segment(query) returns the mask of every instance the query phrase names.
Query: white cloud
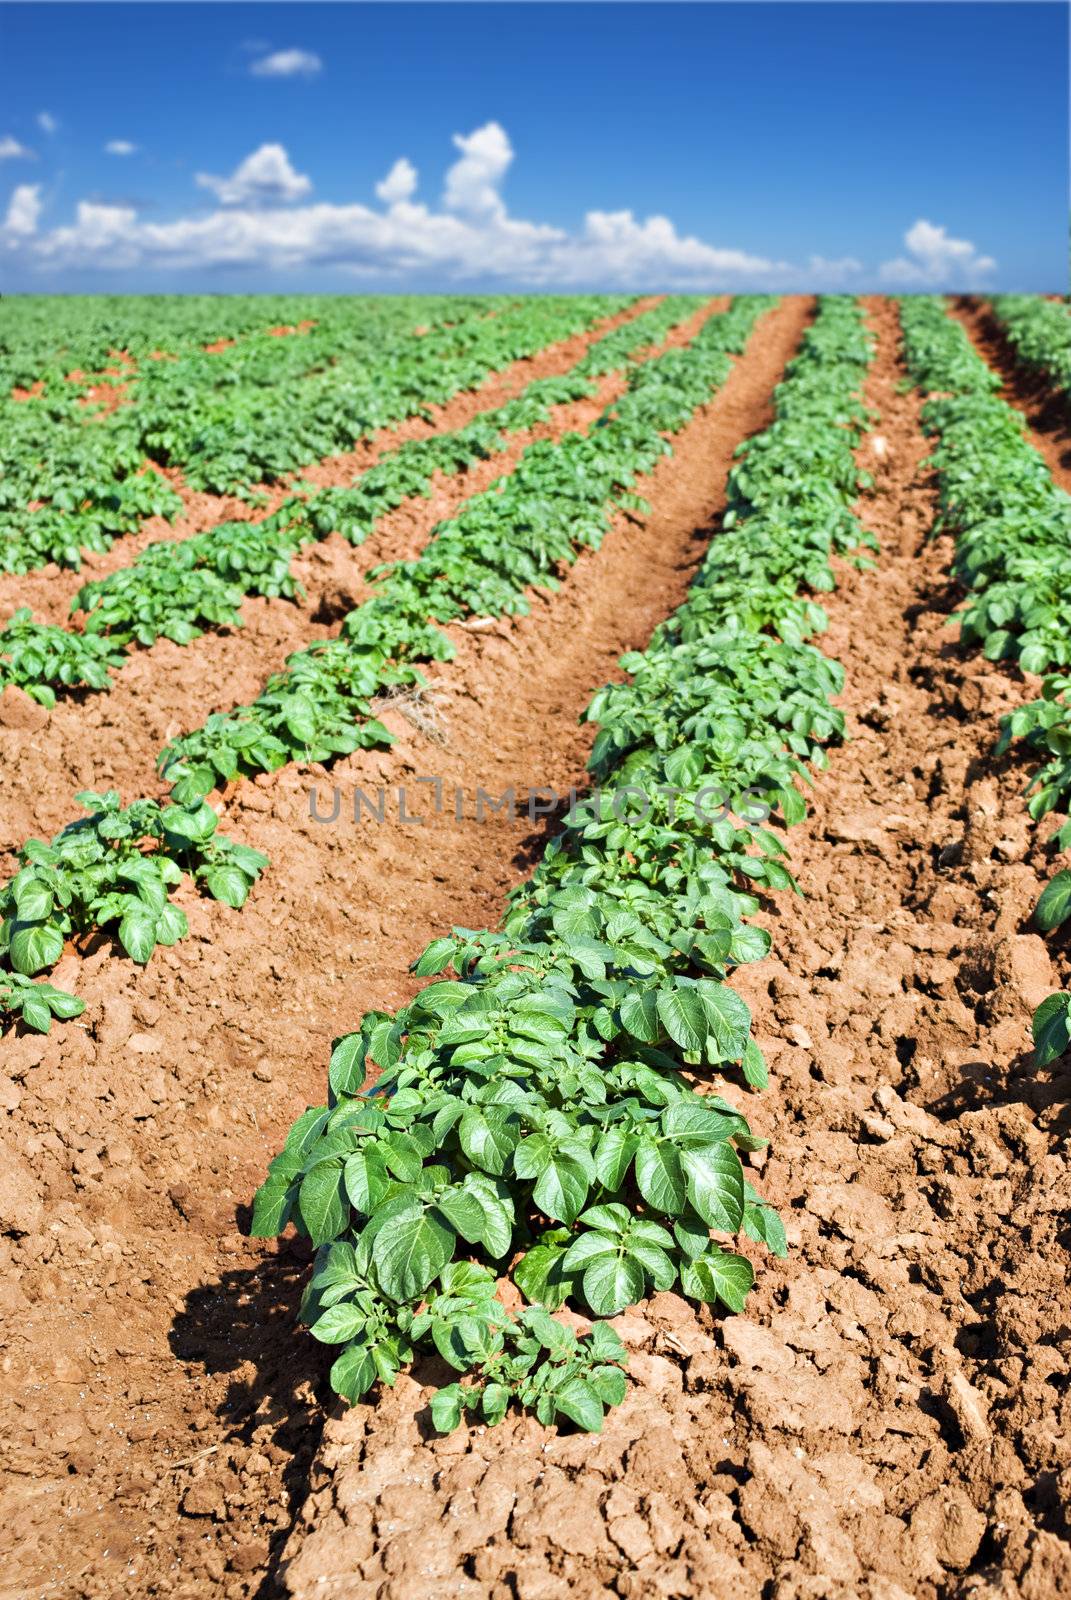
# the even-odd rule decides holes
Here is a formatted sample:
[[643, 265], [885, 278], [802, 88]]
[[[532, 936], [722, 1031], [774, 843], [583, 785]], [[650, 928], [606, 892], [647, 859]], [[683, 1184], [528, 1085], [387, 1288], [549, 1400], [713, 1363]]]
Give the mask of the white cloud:
[[16, 139], [9, 135], [0, 137], [0, 160], [9, 159], [31, 159], [35, 158], [35, 152], [19, 143]]
[[296, 48], [290, 48], [273, 52], [252, 62], [249, 71], [256, 76], [273, 78], [310, 77], [317, 75], [322, 69], [322, 60], [316, 53]]
[[139, 146], [126, 140], [119, 139], [108, 141], [105, 146], [106, 153], [119, 157], [123, 157], [135, 154]]
[[407, 158], [403, 157], [395, 161], [386, 177], [375, 185], [376, 196], [387, 205], [393, 205], [409, 200], [416, 191], [418, 180], [417, 170]]
[[513, 159], [513, 150], [506, 131], [493, 120], [468, 135], [455, 135], [452, 142], [463, 153], [446, 174], [444, 202], [448, 209], [480, 215], [505, 215], [505, 209], [498, 190]]
[[935, 225], [924, 219], [919, 219], [905, 234], [903, 240], [909, 254], [883, 263], [880, 269], [880, 276], [883, 282], [910, 287], [970, 287], [991, 273], [996, 267], [996, 260], [980, 253], [972, 241], [950, 238], [945, 227]]
[[221, 203], [228, 206], [253, 205], [274, 202], [291, 202], [304, 198], [311, 193], [312, 185], [309, 178], [296, 172], [291, 165], [287, 151], [279, 143], [268, 143], [261, 146], [241, 162], [229, 178], [200, 173], [195, 176], [196, 184], [213, 192]]
[[39, 127], [48, 134], [53, 134], [58, 130], [59, 124], [57, 120], [52, 114], [47, 111], [42, 111], [37, 114], [36, 120]]
[[418, 171], [402, 156], [375, 186], [375, 202], [313, 202], [311, 178], [295, 171], [285, 148], [279, 143], [262, 144], [227, 177], [198, 173], [194, 182], [215, 197], [216, 206], [163, 221], [145, 220], [132, 205], [83, 200], [68, 224], [36, 234], [38, 192], [25, 185], [4, 234], [7, 253], [20, 249], [27, 267], [65, 269], [70, 272], [131, 270], [210, 273], [222, 269], [314, 273], [317, 268], [348, 272], [358, 280], [433, 283], [439, 286], [500, 283], [539, 289], [616, 288], [629, 290], [858, 289], [880, 279], [930, 287], [944, 276], [982, 274], [995, 265], [972, 245], [927, 222], [917, 222], [905, 235], [906, 254], [900, 262], [886, 262], [879, 272], [848, 255], [833, 260], [816, 254], [797, 264], [681, 232], [667, 215], [639, 216], [632, 210], [588, 210], [579, 226], [569, 229], [511, 215], [500, 191], [515, 154], [505, 129], [494, 121], [454, 139], [455, 155], [445, 174], [443, 202], [435, 208], [417, 200]]
[[3, 225], [3, 232], [12, 238], [27, 239], [35, 234], [41, 208], [40, 185], [19, 185], [13, 191]]
[[656, 215], [641, 221], [629, 209], [615, 212], [589, 211], [580, 235], [564, 235], [546, 246], [544, 259], [537, 271], [537, 281], [566, 286], [603, 281], [608, 275], [621, 286], [712, 284], [744, 277], [756, 282], [792, 270], [786, 262], [776, 263], [740, 250], [709, 245], [693, 236], [681, 236], [669, 218]]

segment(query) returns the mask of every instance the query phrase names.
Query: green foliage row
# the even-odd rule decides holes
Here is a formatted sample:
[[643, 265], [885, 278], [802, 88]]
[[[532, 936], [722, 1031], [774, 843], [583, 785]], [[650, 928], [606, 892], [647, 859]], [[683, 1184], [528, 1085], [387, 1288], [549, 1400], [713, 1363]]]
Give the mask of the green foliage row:
[[[964, 354], [961, 325], [952, 321], [943, 302], [935, 296], [905, 300], [901, 307], [907, 363], [920, 385], [941, 394], [923, 406], [923, 427], [936, 441], [930, 462], [937, 470], [941, 510], [939, 526], [956, 534], [955, 573], [969, 594], [966, 606], [956, 614], [963, 644], [980, 646], [987, 659], [1015, 661], [1023, 672], [1043, 675], [1041, 696], [1002, 718], [998, 755], [1020, 739], [1044, 758], [1028, 782], [1028, 808], [1035, 821], [1071, 801], [1071, 678], [1065, 669], [1071, 664], [1071, 498], [1054, 483], [1045, 462], [1026, 437], [1023, 414], [991, 393], [990, 370], [970, 342]], [[1046, 1066], [1071, 1043], [1071, 995], [1052, 995], [1034, 1017], [1036, 1060]], [[1048, 934], [1071, 918], [1071, 870], [1059, 871], [1040, 897], [1033, 916], [1040, 929]], [[1065, 824], [1051, 841], [1061, 849], [1071, 848], [1071, 824]]]
[[162, 636], [185, 645], [209, 627], [239, 627], [241, 602], [249, 595], [294, 597], [298, 588], [290, 567], [300, 547], [338, 530], [355, 545], [363, 541], [382, 518], [412, 495], [430, 496], [434, 473], [455, 474], [507, 448], [510, 436], [547, 420], [553, 408], [595, 393], [594, 375], [623, 365], [691, 314], [702, 301], [674, 296], [597, 340], [577, 367], [560, 377], [532, 381], [514, 400], [478, 416], [460, 429], [402, 443], [387, 452], [351, 486], [293, 494], [271, 515], [256, 522], [228, 520], [184, 541], [160, 540], [148, 546], [130, 565], [80, 588], [71, 609], [84, 614], [82, 631], [36, 622], [23, 610], [0, 633], [0, 688], [13, 683], [47, 706], [61, 689], [107, 689], [110, 672], [131, 645], [149, 646]]
[[[731, 814], [711, 819], [697, 802], [708, 785], [728, 790], [743, 815], [757, 800], [788, 825], [806, 811], [798, 785], [844, 726], [831, 701], [843, 685], [841, 669], [796, 635], [787, 640], [711, 600], [726, 572], [717, 539], [688, 598], [643, 652], [623, 658], [631, 681], [599, 691], [587, 714], [599, 727], [589, 767], [599, 787], [577, 806], [531, 879], [516, 890], [498, 931], [454, 930], [425, 949], [413, 970], [433, 980], [398, 1013], [369, 1012], [356, 1031], [334, 1042], [326, 1103], [300, 1116], [256, 1197], [253, 1232], [268, 1237], [292, 1222], [318, 1249], [301, 1313], [317, 1339], [340, 1348], [330, 1374], [337, 1392], [355, 1400], [431, 1344], [460, 1375], [431, 1404], [436, 1426], [498, 1421], [512, 1401], [593, 1430], [623, 1392], [621, 1347], [600, 1320], [579, 1342], [547, 1314], [567, 1303], [597, 1319], [615, 1315], [653, 1289], [670, 1288], [739, 1313], [754, 1277], [750, 1261], [733, 1243], [741, 1234], [783, 1255], [784, 1226], [748, 1181], [740, 1155], [761, 1145], [732, 1101], [702, 1089], [713, 1070], [761, 1087], [767, 1076], [746, 1005], [726, 981], [736, 966], [765, 956], [770, 937], [747, 920], [759, 907], [752, 889], [793, 889], [779, 832]], [[731, 476], [735, 545], [755, 526], [763, 550], [782, 517], [798, 519], [800, 548], [824, 554], [864, 543], [850, 506], [867, 481], [852, 456], [867, 418], [858, 398], [872, 350], [857, 305], [827, 298], [776, 396], [778, 421], [743, 448]], [[520, 1317], [509, 1316], [495, 1288], [507, 1274], [530, 1304]], [[628, 789], [645, 801], [623, 811], [617, 802]], [[783, 581], [776, 552], [770, 582]], [[750, 582], [763, 583], [761, 557]]]

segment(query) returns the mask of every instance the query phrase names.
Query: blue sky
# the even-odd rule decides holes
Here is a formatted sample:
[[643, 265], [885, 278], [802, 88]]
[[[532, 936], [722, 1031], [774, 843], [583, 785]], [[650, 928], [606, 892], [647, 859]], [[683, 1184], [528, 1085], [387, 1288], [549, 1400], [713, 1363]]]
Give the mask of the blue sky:
[[5, 4], [0, 11], [5, 87], [0, 119], [0, 267], [6, 289], [179, 290], [671, 287], [988, 287], [1066, 291], [1068, 224], [1068, 10], [1060, 4], [798, 4], [211, 4]]

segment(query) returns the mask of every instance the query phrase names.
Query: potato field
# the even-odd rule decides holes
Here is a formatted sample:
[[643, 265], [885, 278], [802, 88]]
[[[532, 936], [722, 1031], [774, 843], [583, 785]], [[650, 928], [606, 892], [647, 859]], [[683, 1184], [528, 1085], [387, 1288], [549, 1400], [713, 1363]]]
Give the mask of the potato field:
[[0, 1099], [2, 1600], [427, 1600], [1044, 1600], [1071, 1593], [1071, 1124], [1071, 306], [1056, 298], [748, 295], [15, 297], [0, 312]]

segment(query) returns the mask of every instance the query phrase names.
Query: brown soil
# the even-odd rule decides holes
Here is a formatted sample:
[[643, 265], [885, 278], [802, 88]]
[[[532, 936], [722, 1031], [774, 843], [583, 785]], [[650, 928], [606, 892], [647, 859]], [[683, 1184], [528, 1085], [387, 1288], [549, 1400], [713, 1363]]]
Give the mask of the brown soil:
[[863, 451], [879, 482], [862, 509], [884, 543], [879, 571], [843, 575], [824, 648], [846, 664], [850, 743], [835, 754], [791, 847], [806, 899], [781, 896], [764, 917], [774, 936], [774, 957], [738, 975], [771, 1066], [771, 1089], [750, 1101], [753, 1124], [772, 1141], [769, 1155], [750, 1158], [789, 1224], [790, 1259], [778, 1264], [755, 1252], [759, 1281], [745, 1317], [717, 1318], [663, 1293], [620, 1320], [637, 1383], [600, 1438], [554, 1434], [527, 1418], [434, 1440], [426, 1410], [432, 1365], [373, 1403], [333, 1413], [311, 1474], [312, 1493], [285, 1551], [279, 1578], [294, 1600], [342, 1592], [352, 1600], [408, 1600], [432, 1593], [517, 1600], [604, 1596], [872, 1600], [1044, 1600], [1071, 1592], [1068, 1236], [1067, 1069], [1036, 1072], [1025, 1057], [1030, 1011], [1056, 981], [1043, 942], [1022, 928], [1043, 874], [1021, 798], [1022, 772], [995, 766], [990, 755], [1000, 712], [1022, 698], [1022, 687], [999, 668], [961, 653], [948, 629], [950, 542], [921, 543], [935, 508], [913, 396], [899, 394], [892, 307], [870, 303], [883, 346], [870, 389], [886, 445]]
[[[245, 500], [187, 489], [178, 470], [145, 464], [164, 475], [183, 500], [184, 510], [173, 525], [161, 517], [147, 518], [136, 533], [116, 540], [107, 552], [85, 554], [80, 573], [51, 564], [21, 576], [0, 574], [0, 626], [20, 606], [30, 606], [38, 620], [64, 624], [69, 618], [71, 601], [83, 584], [130, 564], [147, 545], [162, 539], [183, 540], [226, 520], [252, 520], [272, 513], [291, 491], [286, 483], [264, 489], [264, 506], [254, 512]], [[293, 476], [321, 487], [346, 486], [388, 450], [405, 441], [463, 427], [477, 415], [506, 403], [534, 380], [563, 374], [580, 361], [592, 342], [659, 302], [651, 296], [577, 334], [491, 374], [477, 390], [460, 393], [441, 406], [431, 407], [429, 419], [413, 417], [393, 428], [384, 428], [356, 444], [352, 451], [311, 464]]]
[[1042, 454], [1056, 482], [1071, 493], [1071, 401], [1068, 396], [1054, 391], [1041, 374], [1033, 373], [1023, 366], [988, 304], [973, 297], [963, 297], [951, 307], [966, 328], [979, 352], [1004, 381], [1001, 397], [1024, 412], [1028, 421], [1034, 445]]
[[93, 411], [87, 420], [91, 422], [101, 422], [126, 401], [130, 387], [129, 382], [115, 381], [97, 383], [87, 388], [84, 395], [80, 397], [78, 403], [84, 407]]
[[[405, 965], [445, 925], [492, 923], [544, 835], [525, 818], [473, 821], [474, 791], [579, 783], [591, 735], [575, 721], [596, 685], [618, 674], [618, 654], [643, 644], [657, 621], [680, 600], [723, 503], [725, 475], [737, 441], [769, 420], [769, 395], [811, 311], [797, 298], [766, 315], [720, 396], [685, 431], [646, 489], [656, 509], [643, 527], [621, 518], [599, 552], [583, 556], [556, 596], [536, 596], [530, 617], [455, 632], [458, 658], [435, 673], [429, 698], [386, 713], [400, 740], [389, 754], [353, 756], [328, 774], [290, 769], [239, 788], [223, 819], [227, 832], [269, 850], [273, 865], [241, 913], [183, 893], [192, 935], [140, 971], [102, 946], [85, 960], [68, 957], [54, 976], [88, 1000], [85, 1016], [49, 1036], [7, 1040], [2, 1094], [7, 1113], [0, 1168], [0, 1281], [9, 1328], [0, 1369], [0, 1426], [6, 1478], [0, 1501], [7, 1534], [3, 1594], [101, 1597], [127, 1594], [242, 1597], [272, 1592], [270, 1572], [304, 1492], [325, 1393], [323, 1356], [292, 1324], [306, 1265], [293, 1245], [263, 1248], [243, 1239], [248, 1199], [295, 1113], [322, 1094], [328, 1042], [370, 1006], [397, 1006], [413, 989]], [[323, 825], [309, 819], [309, 784], [341, 790], [410, 783], [410, 812], [420, 810], [420, 776], [463, 786], [466, 821], [448, 814], [405, 828], [399, 822]], [[118, 746], [137, 734], [116, 724]]]
[[[242, 606], [242, 628], [210, 632], [186, 647], [161, 639], [149, 650], [133, 650], [106, 693], [66, 697], [48, 712], [15, 688], [0, 694], [0, 772], [4, 802], [0, 838], [0, 874], [15, 869], [14, 851], [30, 836], [50, 837], [78, 813], [72, 797], [82, 788], [116, 787], [126, 799], [165, 789], [154, 776], [155, 759], [170, 737], [202, 724], [209, 714], [249, 701], [295, 649], [337, 632], [340, 617], [370, 594], [363, 575], [378, 563], [415, 557], [438, 522], [455, 513], [462, 502], [511, 470], [530, 442], [589, 427], [624, 386], [623, 376], [608, 374], [590, 399], [554, 408], [547, 423], [511, 437], [510, 448], [460, 474], [435, 474], [430, 498], [412, 497], [380, 522], [373, 536], [355, 550], [339, 534], [307, 547], [294, 559], [293, 572], [307, 593], [301, 603], [250, 597]], [[666, 346], [683, 343], [725, 302], [714, 299], [670, 335]], [[330, 462], [306, 475], [327, 482], [338, 481], [339, 466]]]

